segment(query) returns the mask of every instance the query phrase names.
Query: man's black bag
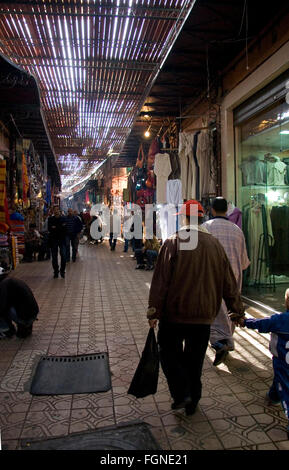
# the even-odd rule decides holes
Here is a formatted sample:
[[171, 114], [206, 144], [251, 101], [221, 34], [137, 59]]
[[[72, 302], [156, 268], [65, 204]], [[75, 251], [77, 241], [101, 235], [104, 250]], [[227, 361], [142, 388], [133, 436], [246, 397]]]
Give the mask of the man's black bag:
[[142, 398], [147, 396], [151, 394], [155, 394], [157, 390], [159, 370], [159, 353], [154, 331], [154, 328], [150, 328], [146, 341], [144, 349], [139, 363], [127, 393], [133, 395], [137, 398]]

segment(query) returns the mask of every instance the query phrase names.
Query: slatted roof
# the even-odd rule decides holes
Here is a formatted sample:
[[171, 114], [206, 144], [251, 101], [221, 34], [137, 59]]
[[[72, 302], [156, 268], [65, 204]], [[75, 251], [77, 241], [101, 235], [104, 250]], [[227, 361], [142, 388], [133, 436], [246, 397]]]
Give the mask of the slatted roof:
[[[223, 89], [222, 78], [228, 66], [238, 59], [241, 55], [246, 59], [246, 43], [250, 51], [251, 44], [255, 44], [262, 40], [263, 34], [269, 27], [272, 32], [272, 43], [283, 32], [278, 30], [280, 19], [289, 15], [289, 0], [276, 0], [272, 2], [265, 2], [261, 0], [196, 0], [194, 7], [172, 48], [146, 99], [139, 116], [116, 163], [117, 166], [131, 166], [135, 161], [138, 146], [140, 142], [144, 142], [144, 132], [148, 125], [148, 119], [144, 116], [149, 115], [153, 125], [152, 139], [156, 135], [162, 124], [167, 122], [168, 117], [179, 125], [184, 123], [184, 116], [193, 114], [199, 111], [191, 111], [192, 103], [201, 99], [212, 107], [219, 101], [218, 94], [227, 92]], [[254, 64], [249, 60], [248, 66], [250, 73]]]
[[67, 191], [92, 173], [108, 155], [118, 154], [122, 149], [137, 116], [172, 46], [194, 5], [194, 0], [40, 0], [17, 1], [0, 3], [0, 51], [16, 64], [37, 78], [39, 84], [42, 107], [62, 177], [62, 189]]

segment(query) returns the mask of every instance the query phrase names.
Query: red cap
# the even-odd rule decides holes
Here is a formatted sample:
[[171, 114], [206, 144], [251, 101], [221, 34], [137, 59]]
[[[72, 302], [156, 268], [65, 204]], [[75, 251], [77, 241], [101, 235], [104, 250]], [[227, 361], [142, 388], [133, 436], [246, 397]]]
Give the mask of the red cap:
[[[198, 214], [198, 217], [203, 217], [205, 213], [203, 208], [199, 201], [193, 200], [188, 200], [182, 205], [181, 210], [175, 215], [185, 215], [190, 216], [191, 214], [191, 206], [197, 205]], [[192, 210], [192, 215], [193, 213], [193, 208]]]

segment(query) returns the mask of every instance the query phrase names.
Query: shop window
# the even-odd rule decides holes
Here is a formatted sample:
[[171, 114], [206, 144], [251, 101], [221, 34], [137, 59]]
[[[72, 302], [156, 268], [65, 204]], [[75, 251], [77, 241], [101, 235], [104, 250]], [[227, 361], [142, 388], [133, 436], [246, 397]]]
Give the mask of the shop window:
[[243, 212], [243, 230], [245, 235], [251, 266], [246, 272], [245, 281], [246, 285], [263, 286], [274, 286], [274, 284], [289, 283], [289, 107], [284, 96], [262, 111], [235, 126], [236, 162], [237, 203]]

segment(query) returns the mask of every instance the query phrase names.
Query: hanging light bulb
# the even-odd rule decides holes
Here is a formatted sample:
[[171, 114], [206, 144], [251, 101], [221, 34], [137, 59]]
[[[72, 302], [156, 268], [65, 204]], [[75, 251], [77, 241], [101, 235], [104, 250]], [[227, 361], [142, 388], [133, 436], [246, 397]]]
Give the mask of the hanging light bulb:
[[150, 125], [144, 134], [144, 136], [148, 138], [149, 136], [150, 138], [151, 133], [150, 135], [150, 131], [151, 125]]

